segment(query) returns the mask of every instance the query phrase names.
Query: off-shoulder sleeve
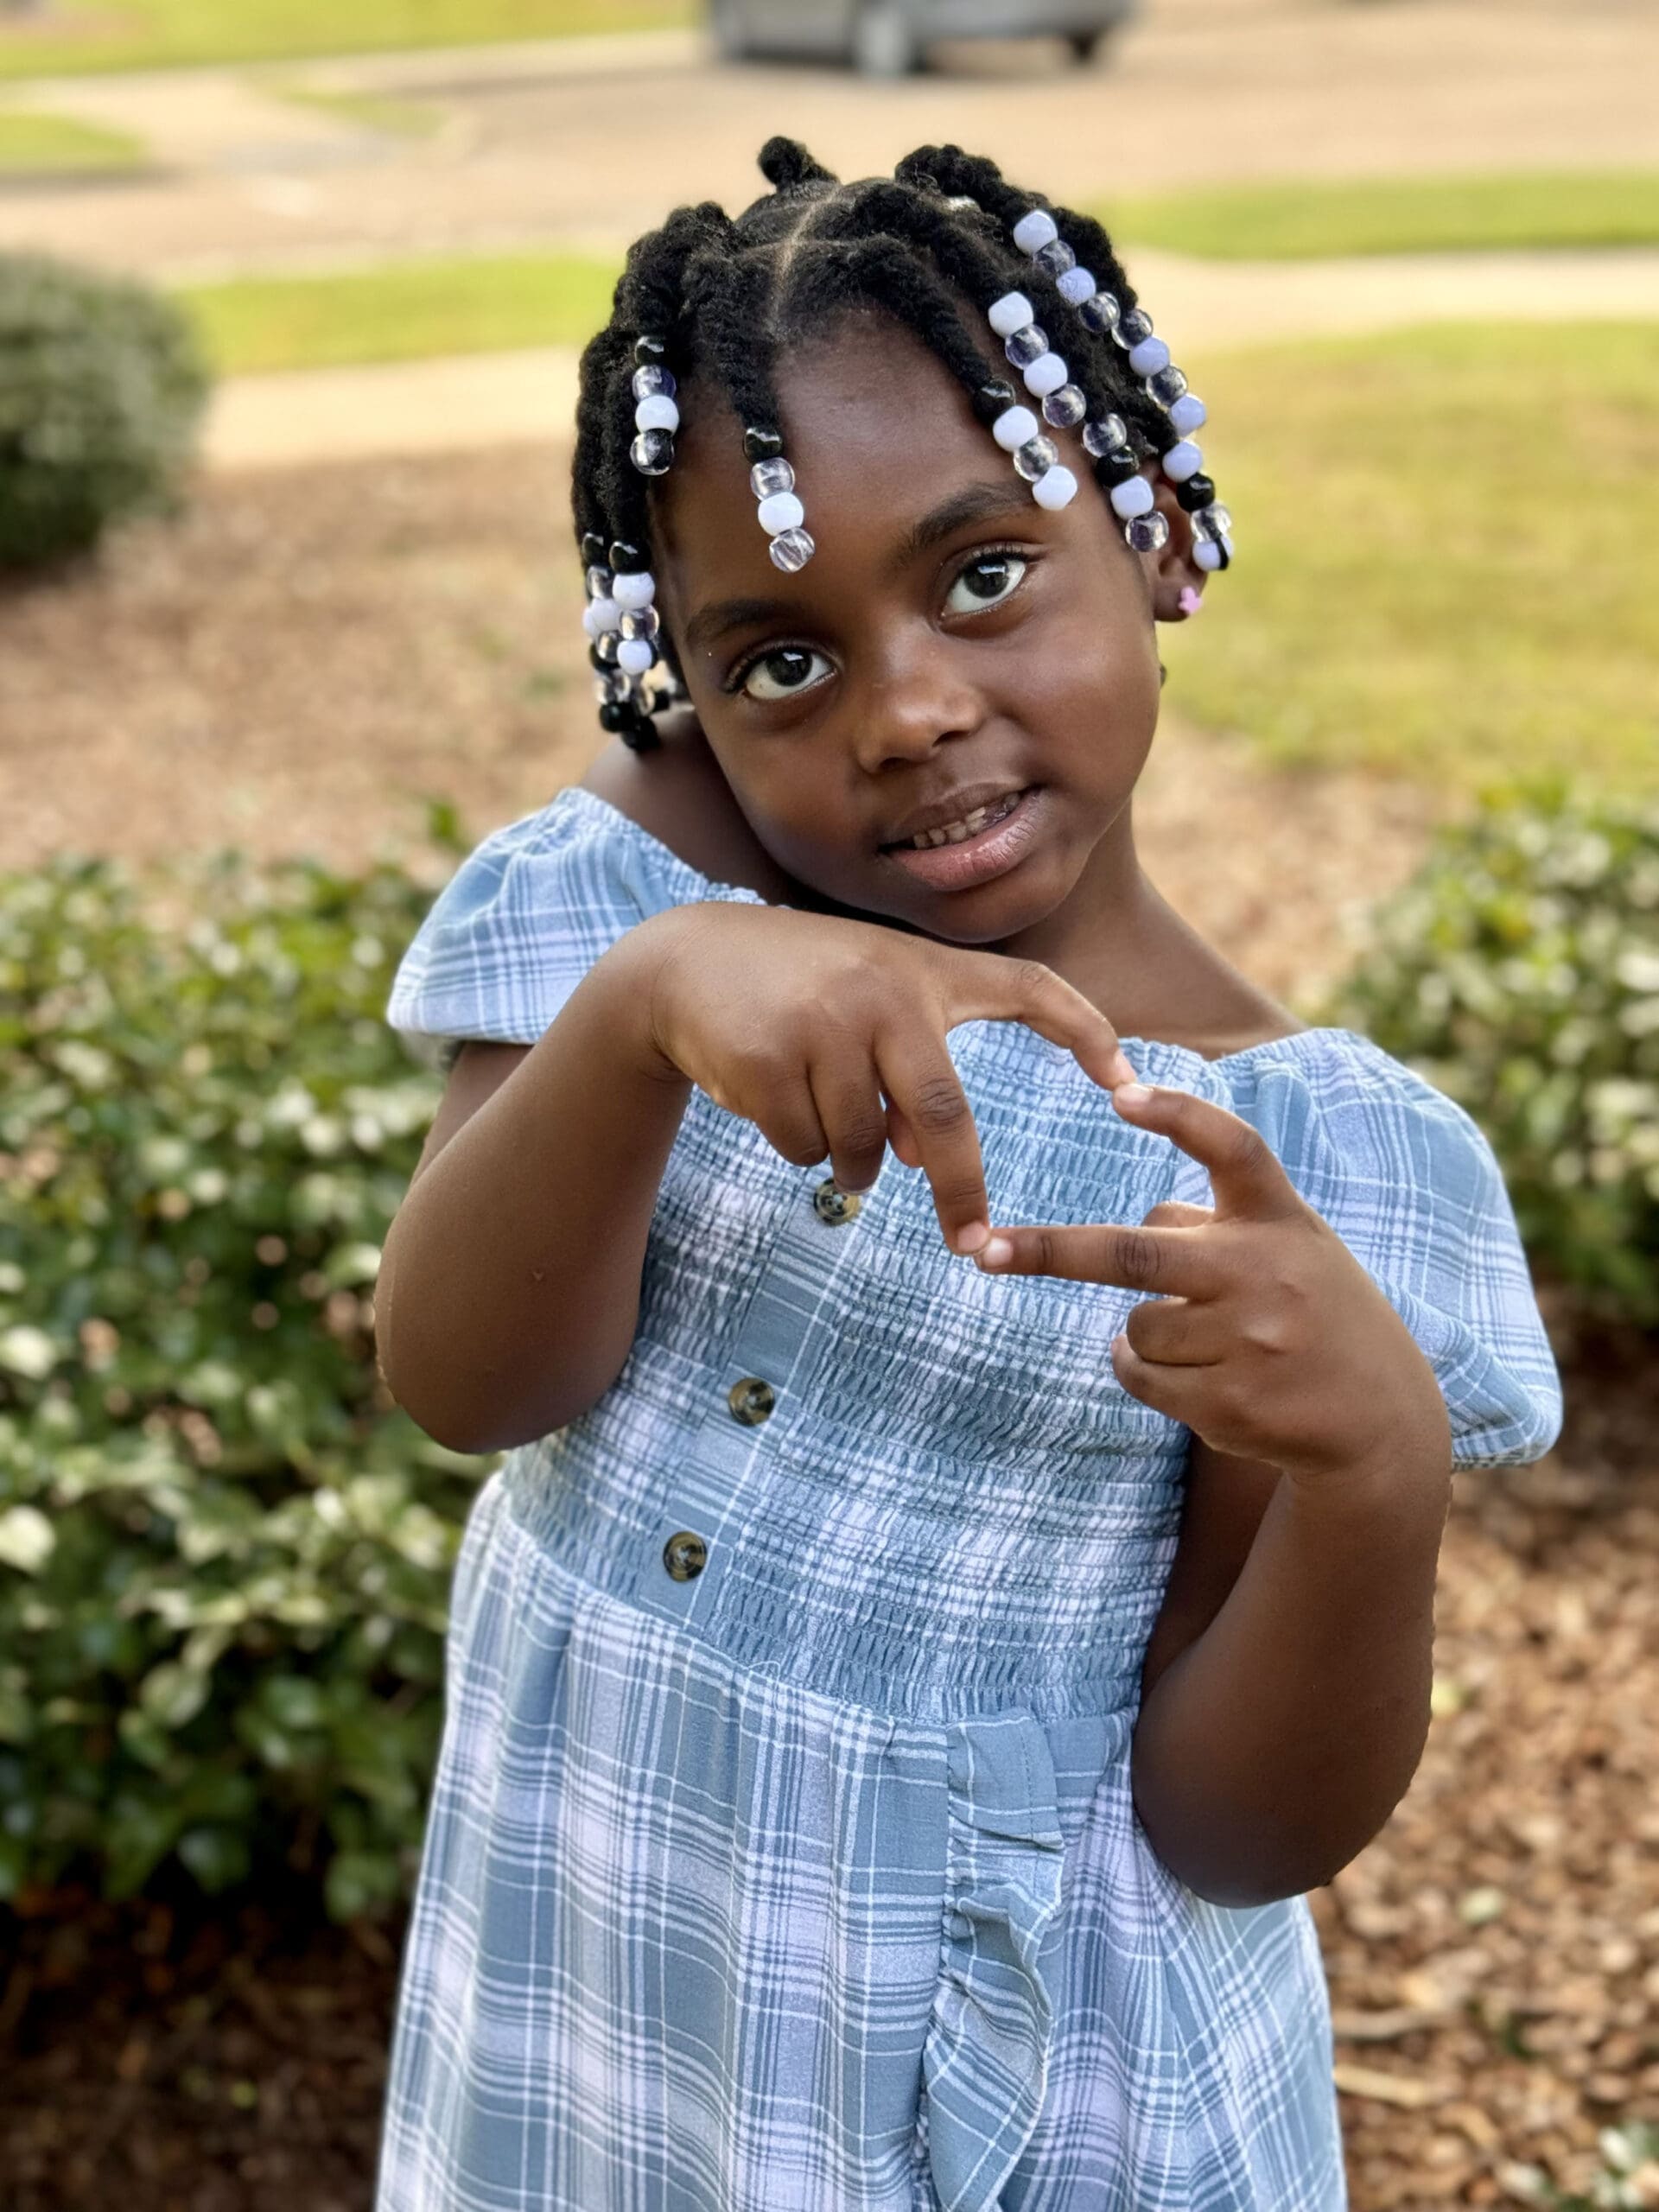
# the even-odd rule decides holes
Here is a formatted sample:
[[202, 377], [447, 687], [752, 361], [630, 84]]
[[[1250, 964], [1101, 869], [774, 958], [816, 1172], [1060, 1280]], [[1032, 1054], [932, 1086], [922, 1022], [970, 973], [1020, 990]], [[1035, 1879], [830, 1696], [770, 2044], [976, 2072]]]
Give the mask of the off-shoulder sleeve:
[[590, 968], [627, 930], [666, 907], [702, 899], [753, 899], [757, 894], [705, 880], [594, 794], [572, 786], [542, 810], [493, 832], [466, 859], [435, 901], [399, 963], [385, 1016], [416, 1059], [434, 1067], [446, 1065], [451, 1045], [464, 1039], [534, 1045]]
[[1549, 1449], [1560, 1432], [1562, 1407], [1559, 1374], [1539, 1310], [1510, 1198], [1490, 1142], [1467, 1112], [1408, 1067], [1356, 1033], [1330, 1032], [1316, 1052], [1251, 1058], [1235, 1089], [1234, 1108], [1267, 1136], [1302, 1197], [1335, 1229], [1389, 1299], [1433, 1368], [1449, 1409], [1455, 1462], [1471, 1466], [1531, 1463]]

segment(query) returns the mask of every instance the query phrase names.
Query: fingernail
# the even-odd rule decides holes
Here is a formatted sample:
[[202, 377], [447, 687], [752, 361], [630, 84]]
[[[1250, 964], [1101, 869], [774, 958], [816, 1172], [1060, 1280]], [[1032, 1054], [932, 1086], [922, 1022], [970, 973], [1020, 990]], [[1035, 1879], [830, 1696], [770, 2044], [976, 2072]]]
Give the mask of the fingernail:
[[1135, 1071], [1121, 1048], [1115, 1052], [1110, 1065], [1112, 1083], [1114, 1086], [1133, 1084], [1135, 1080]]
[[1114, 1104], [1120, 1109], [1126, 1106], [1134, 1109], [1142, 1108], [1153, 1101], [1154, 1094], [1153, 1089], [1137, 1082], [1119, 1084], [1111, 1093]]
[[1007, 1266], [1014, 1256], [1014, 1249], [1010, 1240], [1001, 1236], [990, 1236], [977, 1254], [977, 1263], [982, 1269], [994, 1269]]
[[980, 1251], [990, 1236], [989, 1225], [983, 1222], [973, 1222], [960, 1227], [956, 1233], [956, 1244], [957, 1251], [965, 1255], [972, 1255]]

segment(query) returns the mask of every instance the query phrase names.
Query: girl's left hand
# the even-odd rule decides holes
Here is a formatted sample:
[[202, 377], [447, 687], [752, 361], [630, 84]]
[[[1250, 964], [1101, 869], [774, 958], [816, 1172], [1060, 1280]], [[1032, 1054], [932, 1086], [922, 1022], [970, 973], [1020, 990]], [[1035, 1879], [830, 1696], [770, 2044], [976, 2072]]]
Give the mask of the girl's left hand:
[[1180, 1090], [1120, 1084], [1114, 1103], [1132, 1125], [1167, 1136], [1209, 1171], [1214, 1209], [1167, 1201], [1151, 1209], [1141, 1225], [996, 1228], [976, 1262], [989, 1273], [1044, 1274], [1160, 1294], [1133, 1310], [1110, 1350], [1115, 1373], [1130, 1395], [1189, 1427], [1217, 1452], [1275, 1465], [1294, 1478], [1322, 1478], [1357, 1472], [1387, 1476], [1402, 1464], [1452, 1465], [1447, 1410], [1432, 1369], [1401, 1317], [1336, 1233], [1298, 1194], [1263, 1137], [1242, 1119], [1216, 1104]]

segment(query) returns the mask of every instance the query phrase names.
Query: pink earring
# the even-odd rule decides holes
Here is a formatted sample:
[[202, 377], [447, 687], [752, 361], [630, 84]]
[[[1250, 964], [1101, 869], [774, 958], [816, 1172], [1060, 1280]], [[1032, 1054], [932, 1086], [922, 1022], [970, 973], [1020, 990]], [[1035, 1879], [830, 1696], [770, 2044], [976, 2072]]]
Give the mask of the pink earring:
[[1185, 617], [1190, 617], [1200, 611], [1202, 601], [1200, 594], [1194, 587], [1185, 586], [1180, 590], [1177, 603], [1179, 612]]

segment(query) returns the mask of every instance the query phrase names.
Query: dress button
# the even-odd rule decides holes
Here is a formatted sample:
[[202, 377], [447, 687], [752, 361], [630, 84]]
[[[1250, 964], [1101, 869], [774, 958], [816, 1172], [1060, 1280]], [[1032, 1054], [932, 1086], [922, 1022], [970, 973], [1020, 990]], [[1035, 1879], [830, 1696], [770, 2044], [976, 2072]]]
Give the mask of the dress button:
[[758, 1426], [769, 1419], [776, 1402], [776, 1395], [772, 1386], [763, 1380], [750, 1377], [738, 1381], [728, 1392], [728, 1404], [734, 1418], [743, 1426]]
[[664, 1566], [671, 1578], [679, 1582], [691, 1581], [701, 1573], [707, 1562], [708, 1548], [705, 1540], [693, 1532], [682, 1530], [672, 1535], [665, 1544], [663, 1555]]
[[833, 1179], [822, 1183], [814, 1192], [812, 1204], [818, 1218], [829, 1225], [841, 1225], [854, 1220], [861, 1211], [861, 1200], [857, 1195], [842, 1191]]

